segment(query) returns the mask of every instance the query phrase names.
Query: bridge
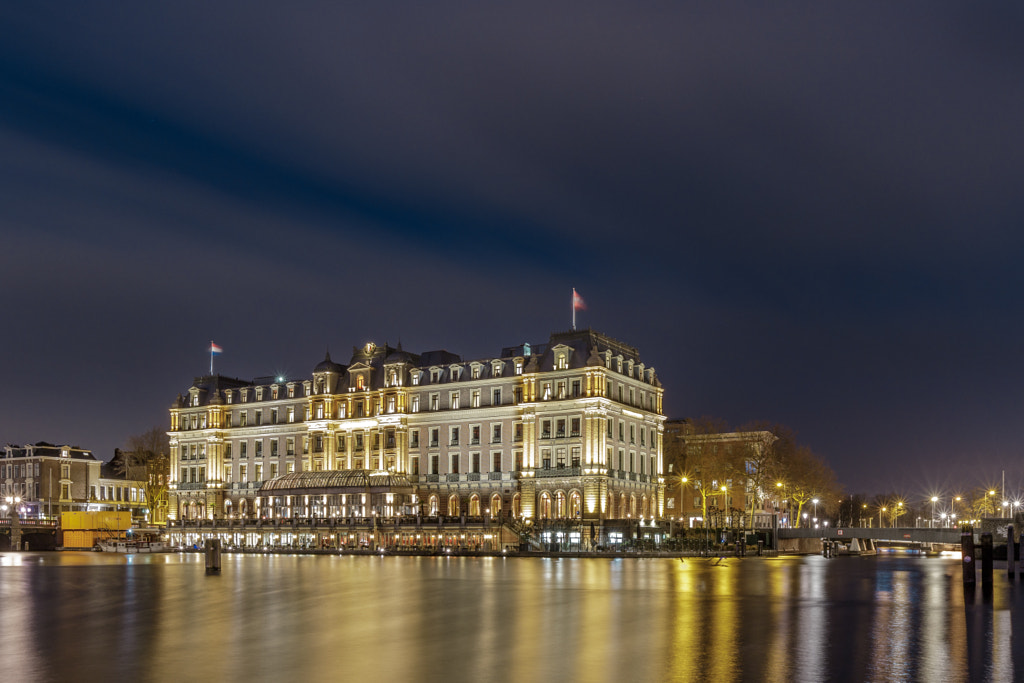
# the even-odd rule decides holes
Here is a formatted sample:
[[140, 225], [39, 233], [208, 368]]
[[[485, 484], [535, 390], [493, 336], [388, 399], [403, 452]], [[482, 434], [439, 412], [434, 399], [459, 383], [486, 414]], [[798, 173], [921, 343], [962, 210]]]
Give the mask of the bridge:
[[961, 532], [959, 528], [857, 528], [830, 528], [800, 528], [796, 529], [782, 528], [778, 529], [778, 539], [822, 539], [848, 541], [853, 538], [906, 543], [960, 544]]
[[15, 520], [9, 519], [0, 519], [0, 551], [10, 551], [16, 545], [18, 550], [54, 550], [57, 546], [57, 525], [55, 521], [44, 521], [32, 519]]

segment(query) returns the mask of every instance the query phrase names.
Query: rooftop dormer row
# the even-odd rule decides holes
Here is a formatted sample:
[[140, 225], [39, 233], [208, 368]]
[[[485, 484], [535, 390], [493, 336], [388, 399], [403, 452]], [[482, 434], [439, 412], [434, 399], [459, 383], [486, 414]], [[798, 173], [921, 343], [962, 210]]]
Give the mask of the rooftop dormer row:
[[313, 370], [311, 379], [298, 380], [281, 377], [260, 378], [253, 382], [219, 376], [197, 377], [185, 396], [179, 395], [173, 407], [178, 408], [298, 399], [319, 395], [381, 390], [395, 387], [441, 385], [508, 378], [537, 373], [557, 372], [599, 367], [656, 388], [660, 387], [655, 371], [641, 362], [635, 349], [591, 330], [552, 334], [548, 344], [537, 345], [523, 344], [503, 349], [501, 357], [464, 361], [458, 356], [444, 350], [415, 354], [385, 345], [381, 348], [370, 342], [354, 349], [348, 366], [333, 362], [329, 352]]

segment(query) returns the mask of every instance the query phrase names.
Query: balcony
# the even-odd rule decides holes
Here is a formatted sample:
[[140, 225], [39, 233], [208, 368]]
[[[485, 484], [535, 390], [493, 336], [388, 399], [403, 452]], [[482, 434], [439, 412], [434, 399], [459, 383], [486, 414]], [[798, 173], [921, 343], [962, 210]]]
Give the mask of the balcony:
[[543, 468], [535, 470], [535, 477], [540, 478], [569, 477], [577, 477], [582, 475], [582, 469], [579, 467], [557, 467], [553, 468]]

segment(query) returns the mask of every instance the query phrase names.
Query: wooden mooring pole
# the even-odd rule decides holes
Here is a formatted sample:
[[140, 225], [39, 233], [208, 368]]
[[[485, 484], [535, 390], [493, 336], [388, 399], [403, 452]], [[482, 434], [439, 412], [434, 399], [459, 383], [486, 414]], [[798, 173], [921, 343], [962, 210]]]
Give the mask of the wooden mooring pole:
[[982, 564], [982, 583], [983, 589], [991, 589], [993, 582], [993, 537], [991, 533], [987, 532], [981, 534]]
[[963, 525], [961, 533], [961, 543], [963, 570], [962, 578], [965, 585], [975, 585], [976, 581], [976, 571], [974, 553], [973, 527], [968, 525]]
[[206, 539], [205, 546], [205, 554], [206, 574], [216, 573], [220, 573], [221, 569], [221, 542], [219, 538]]
[[1016, 549], [1017, 545], [1014, 534], [1014, 525], [1010, 524], [1007, 528], [1007, 576], [1010, 581], [1014, 581], [1016, 577]]

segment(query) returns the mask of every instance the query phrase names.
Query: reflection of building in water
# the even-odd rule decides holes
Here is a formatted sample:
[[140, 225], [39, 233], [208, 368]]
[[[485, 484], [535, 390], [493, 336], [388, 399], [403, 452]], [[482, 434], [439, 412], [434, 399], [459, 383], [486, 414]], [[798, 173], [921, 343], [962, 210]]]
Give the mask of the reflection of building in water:
[[347, 366], [333, 362], [329, 354], [306, 379], [270, 377], [247, 381], [217, 375], [200, 377], [171, 407], [172, 483], [168, 518], [174, 522], [195, 520], [392, 519], [402, 516], [459, 519], [463, 526], [503, 520], [510, 529], [548, 527], [552, 540], [587, 542], [592, 532], [624, 540], [663, 515], [662, 453], [662, 388], [654, 370], [642, 363], [637, 350], [597, 332], [586, 330], [552, 334], [546, 344], [506, 347], [498, 356], [468, 361], [446, 351], [415, 353], [371, 343], [355, 349]]

